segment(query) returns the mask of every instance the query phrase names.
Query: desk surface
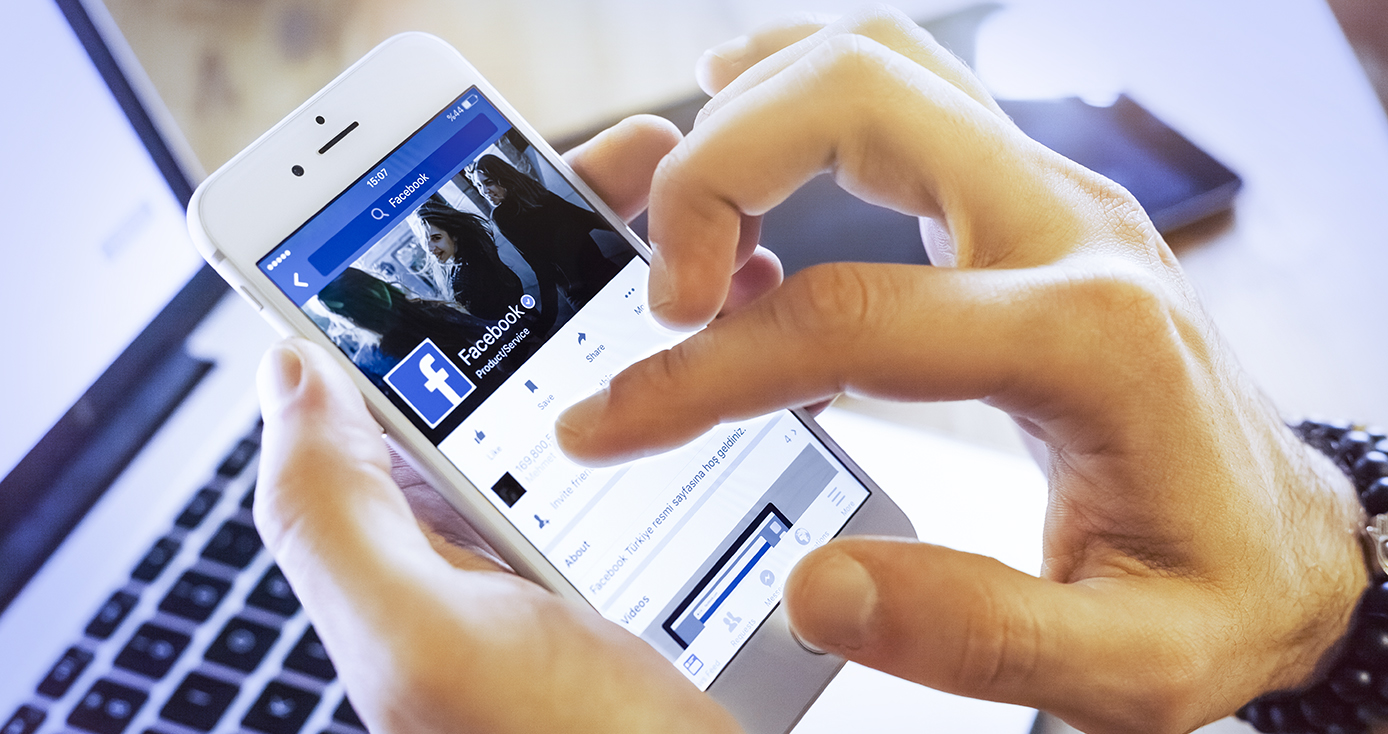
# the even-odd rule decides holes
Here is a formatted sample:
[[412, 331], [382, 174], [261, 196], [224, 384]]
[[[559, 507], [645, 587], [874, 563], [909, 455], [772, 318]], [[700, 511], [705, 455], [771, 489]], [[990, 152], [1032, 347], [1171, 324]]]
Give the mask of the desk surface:
[[[1388, 423], [1388, 340], [1381, 284], [1388, 276], [1388, 248], [1378, 214], [1388, 195], [1388, 121], [1329, 10], [1320, 1], [1202, 0], [1015, 0], [984, 23], [978, 39], [978, 69], [995, 91], [1004, 97], [1105, 96], [1123, 90], [1245, 178], [1233, 215], [1171, 238], [1180, 259], [1244, 366], [1289, 416], [1313, 414]], [[546, 134], [556, 138], [619, 115], [654, 107], [693, 92], [691, 66], [703, 49], [784, 11], [841, 11], [849, 2], [818, 1], [538, 0], [507, 2], [464, 0], [269, 0], [253, 4], [217, 0], [109, 0], [114, 14], [205, 166], [216, 167], [376, 42], [401, 29], [429, 30], [452, 41]], [[924, 441], [922, 429], [1017, 453], [1018, 445], [1008, 421], [974, 403], [906, 408], [847, 400], [840, 431], [873, 433], [896, 426], [898, 442]], [[917, 487], [912, 506], [987, 517], [987, 498], [959, 502]], [[881, 730], [930, 730], [931, 712], [912, 709], [905, 691]], [[852, 710], [849, 694], [824, 701], [806, 722], [826, 730]], [[920, 19], [968, 5], [954, 0], [913, 0], [902, 7]], [[1016, 714], [998, 715], [995, 728], [965, 727], [971, 731], [1018, 732]], [[1039, 538], [1039, 509], [1020, 510], [1022, 522], [1034, 517]], [[946, 717], [935, 721], [942, 731], [960, 730]], [[1029, 482], [1041, 493], [1038, 473]], [[1214, 728], [1240, 729], [1225, 721]]]

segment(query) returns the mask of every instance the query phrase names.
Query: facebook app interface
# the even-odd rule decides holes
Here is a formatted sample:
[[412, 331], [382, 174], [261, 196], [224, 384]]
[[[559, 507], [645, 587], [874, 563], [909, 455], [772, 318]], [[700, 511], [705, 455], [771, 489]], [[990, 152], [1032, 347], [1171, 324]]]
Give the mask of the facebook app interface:
[[630, 245], [498, 111], [476, 88], [467, 91], [257, 264], [601, 614], [649, 642], [705, 690], [780, 601], [784, 579], [799, 558], [834, 537], [867, 498], [869, 492], [789, 411], [719, 426], [677, 450], [614, 467], [586, 468], [569, 461], [557, 448], [552, 427], [561, 410], [600, 389], [620, 370], [683, 339], [652, 320], [646, 301], [647, 266]]

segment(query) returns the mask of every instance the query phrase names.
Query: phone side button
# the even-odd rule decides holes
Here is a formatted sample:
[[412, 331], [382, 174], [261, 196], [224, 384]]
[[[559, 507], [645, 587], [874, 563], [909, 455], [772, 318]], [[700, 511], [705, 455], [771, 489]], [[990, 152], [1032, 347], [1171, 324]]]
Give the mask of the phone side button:
[[249, 301], [255, 308], [259, 312], [263, 310], [263, 306], [257, 298], [244, 286], [238, 286], [237, 289], [243, 297]]

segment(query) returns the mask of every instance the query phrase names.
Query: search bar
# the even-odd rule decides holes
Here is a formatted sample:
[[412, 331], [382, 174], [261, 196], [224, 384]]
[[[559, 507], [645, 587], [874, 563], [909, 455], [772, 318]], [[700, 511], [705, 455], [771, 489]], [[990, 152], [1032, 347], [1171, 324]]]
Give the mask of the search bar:
[[308, 261], [322, 276], [328, 276], [348, 261], [357, 257], [359, 252], [375, 243], [385, 230], [391, 227], [397, 207], [408, 201], [410, 206], [399, 211], [403, 213], [413, 209], [416, 204], [442, 186], [448, 174], [462, 161], [471, 159], [481, 147], [489, 143], [498, 128], [490, 116], [477, 116], [441, 145], [403, 178], [407, 183], [403, 188], [392, 190], [364, 208], [341, 229], [308, 257]]

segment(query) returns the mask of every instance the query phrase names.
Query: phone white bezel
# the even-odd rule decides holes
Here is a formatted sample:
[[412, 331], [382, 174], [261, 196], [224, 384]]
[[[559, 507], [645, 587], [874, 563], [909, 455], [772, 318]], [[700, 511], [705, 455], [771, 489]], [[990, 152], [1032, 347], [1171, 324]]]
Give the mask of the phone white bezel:
[[[196, 191], [188, 207], [191, 235], [203, 257], [283, 334], [305, 337], [325, 348], [353, 378], [390, 440], [518, 573], [564, 596], [586, 603], [582, 595], [349, 360], [258, 267], [256, 263], [464, 92], [475, 85], [510, 123], [599, 211], [644, 259], [650, 260], [650, 249], [604, 204], [484, 78], [450, 44], [425, 33], [406, 33], [388, 39], [210, 176]], [[842, 659], [809, 653], [793, 640], [779, 605], [707, 690], [730, 710], [750, 732], [783, 732], [790, 729], [843, 663]], [[841, 532], [915, 536], [908, 519], [803, 411], [794, 411], [810, 432], [870, 490], [868, 499]], [[359, 125], [326, 154], [314, 153], [353, 120]], [[305, 168], [302, 177], [290, 173], [295, 163]]]

